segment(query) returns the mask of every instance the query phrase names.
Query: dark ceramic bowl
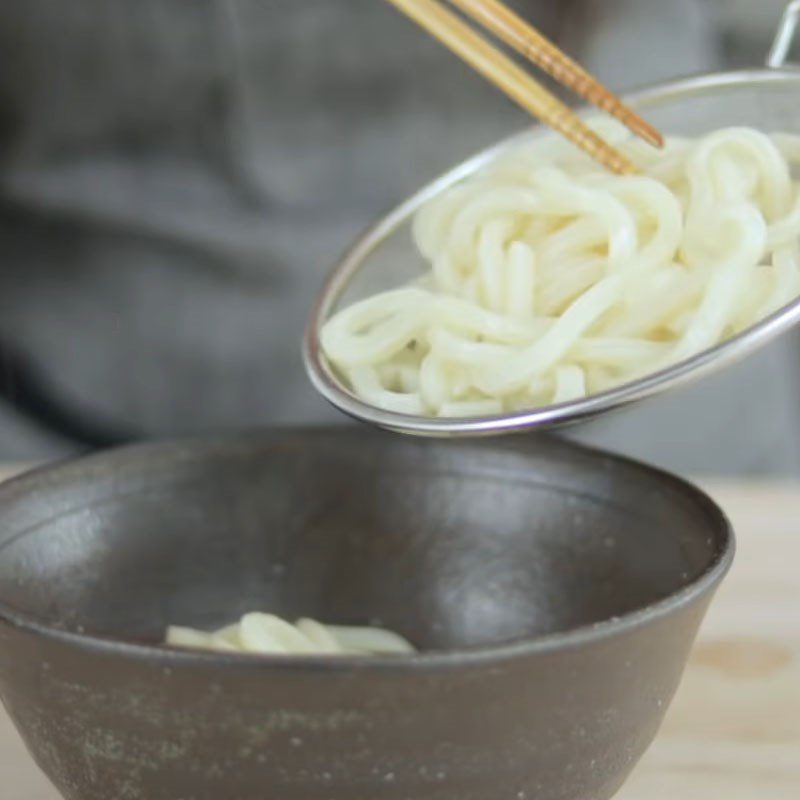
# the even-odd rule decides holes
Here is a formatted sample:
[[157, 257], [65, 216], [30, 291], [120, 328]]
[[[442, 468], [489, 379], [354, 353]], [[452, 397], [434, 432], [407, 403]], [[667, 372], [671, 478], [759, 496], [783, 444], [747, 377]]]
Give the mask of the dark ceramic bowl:
[[[135, 447], [33, 473], [0, 488], [0, 696], [37, 762], [68, 800], [601, 800], [614, 793], [653, 738], [677, 685], [703, 613], [733, 557], [732, 534], [723, 515], [706, 496], [680, 480], [628, 461], [549, 439], [496, 443], [422, 442], [358, 429], [293, 431], [212, 441]], [[213, 627], [254, 608], [342, 623], [382, 622], [426, 650], [414, 657], [322, 660], [265, 658], [171, 651], [158, 645], [169, 623]]]

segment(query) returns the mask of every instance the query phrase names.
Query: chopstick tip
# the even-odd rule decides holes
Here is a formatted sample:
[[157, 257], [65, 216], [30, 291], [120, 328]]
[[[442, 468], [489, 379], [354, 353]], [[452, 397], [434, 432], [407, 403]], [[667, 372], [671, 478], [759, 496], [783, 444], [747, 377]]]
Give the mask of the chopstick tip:
[[657, 129], [645, 121], [639, 118], [631, 122], [631, 127], [635, 134], [651, 145], [659, 149], [663, 148], [665, 144], [665, 139], [662, 133]]

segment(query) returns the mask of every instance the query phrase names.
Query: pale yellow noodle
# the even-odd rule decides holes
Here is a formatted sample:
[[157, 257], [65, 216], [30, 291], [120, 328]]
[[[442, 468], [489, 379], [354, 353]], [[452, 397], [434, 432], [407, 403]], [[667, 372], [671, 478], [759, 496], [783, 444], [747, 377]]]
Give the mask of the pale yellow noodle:
[[413, 653], [414, 649], [409, 642], [399, 635], [381, 628], [325, 625], [308, 618], [303, 618], [292, 624], [275, 615], [258, 612], [253, 612], [243, 616], [239, 622], [216, 631], [207, 632], [176, 626], [168, 628], [165, 643], [171, 646], [181, 648], [269, 655], [306, 655], [311, 656], [334, 655], [396, 655]]
[[767, 135], [749, 128], [727, 128], [696, 139], [669, 138], [661, 153], [634, 139], [617, 123], [602, 119], [591, 124], [644, 169], [642, 175], [619, 177], [604, 172], [582, 153], [555, 135], [522, 140], [475, 176], [442, 193], [417, 213], [412, 232], [429, 269], [414, 287], [394, 289], [343, 309], [326, 324], [321, 341], [325, 354], [357, 395], [370, 403], [395, 412], [433, 416], [484, 416], [573, 400], [637, 378], [713, 346], [782, 307], [800, 294], [800, 147], [800, 137], [783, 133]]

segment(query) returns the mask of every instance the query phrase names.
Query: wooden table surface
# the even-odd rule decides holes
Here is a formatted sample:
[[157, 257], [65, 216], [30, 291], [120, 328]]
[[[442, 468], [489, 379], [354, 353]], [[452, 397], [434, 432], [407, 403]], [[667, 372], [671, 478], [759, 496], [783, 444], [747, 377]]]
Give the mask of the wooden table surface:
[[[710, 612], [680, 690], [657, 740], [621, 793], [619, 800], [798, 800], [800, 796], [800, 484], [735, 484], [723, 482], [704, 482], [731, 517], [738, 532], [739, 548], [736, 564]], [[4, 800], [58, 800], [55, 792], [37, 771], [0, 708], [0, 797]]]

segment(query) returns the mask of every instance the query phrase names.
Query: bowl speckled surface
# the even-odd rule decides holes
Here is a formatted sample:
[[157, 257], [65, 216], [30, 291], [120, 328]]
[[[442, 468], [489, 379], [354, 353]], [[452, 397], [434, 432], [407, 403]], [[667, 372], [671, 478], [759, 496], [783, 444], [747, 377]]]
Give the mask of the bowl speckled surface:
[[[700, 621], [733, 556], [733, 537], [724, 516], [705, 495], [680, 480], [622, 459], [546, 438], [502, 443], [420, 441], [352, 428], [289, 431], [124, 449], [32, 473], [0, 487], [0, 695], [33, 757], [68, 800], [602, 800], [612, 795], [651, 741], [677, 686]], [[254, 608], [341, 623], [379, 622], [411, 639], [426, 652], [401, 658], [280, 659], [171, 651], [158, 645], [169, 623], [214, 627]]]

